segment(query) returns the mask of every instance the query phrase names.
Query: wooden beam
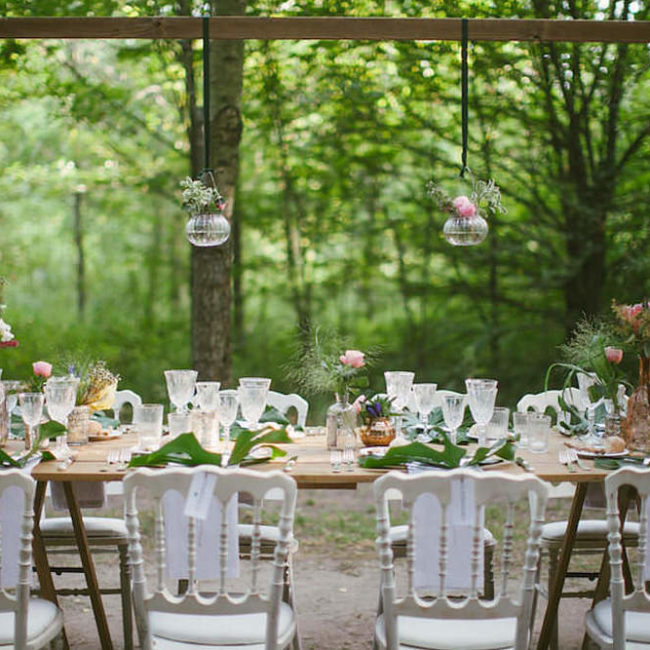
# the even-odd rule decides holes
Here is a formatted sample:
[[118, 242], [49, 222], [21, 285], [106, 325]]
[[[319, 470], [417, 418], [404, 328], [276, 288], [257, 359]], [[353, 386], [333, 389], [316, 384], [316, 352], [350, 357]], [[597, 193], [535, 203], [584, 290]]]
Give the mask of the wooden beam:
[[[273, 18], [257, 17], [214, 17], [210, 19], [210, 36], [216, 40], [244, 40], [249, 39], [272, 40], [366, 40], [377, 41], [392, 40], [459, 41], [461, 37], [461, 21], [457, 18], [390, 18], [304, 17]], [[137, 18], [117, 17], [81, 17], [31, 18], [0, 18], [0, 38], [117, 39], [196, 39], [202, 36], [202, 18], [184, 17], [141, 17]], [[469, 39], [479, 41], [512, 41], [613, 42], [650, 43], [650, 21], [535, 20], [519, 19], [468, 19]]]

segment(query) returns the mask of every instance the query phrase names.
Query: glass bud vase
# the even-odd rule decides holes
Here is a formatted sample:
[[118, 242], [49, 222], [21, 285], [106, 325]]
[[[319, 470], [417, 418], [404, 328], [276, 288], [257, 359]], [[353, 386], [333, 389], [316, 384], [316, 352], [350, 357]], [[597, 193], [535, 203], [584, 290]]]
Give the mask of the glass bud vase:
[[619, 408], [615, 406], [613, 401], [609, 399], [605, 399], [604, 402], [606, 413], [604, 423], [605, 428], [604, 433], [605, 437], [616, 436], [620, 436], [621, 432], [621, 417]]
[[465, 217], [454, 214], [450, 215], [443, 227], [443, 233], [446, 240], [451, 244], [455, 246], [470, 246], [479, 244], [486, 238], [488, 231], [488, 226], [487, 222], [477, 211], [475, 215], [469, 217]]
[[335, 394], [336, 401], [328, 408], [326, 418], [326, 440], [328, 449], [341, 449], [344, 447], [339, 447], [340, 438], [345, 425], [344, 415], [349, 412], [349, 409], [353, 409], [349, 402], [347, 393], [341, 394]]
[[79, 445], [87, 443], [89, 439], [89, 430], [91, 411], [89, 406], [82, 405], [80, 406], [75, 406], [68, 417], [68, 424], [67, 443], [71, 445]]
[[627, 405], [627, 415], [625, 423], [625, 437], [628, 448], [650, 451], [650, 357], [639, 356], [639, 378], [638, 385], [629, 398]]

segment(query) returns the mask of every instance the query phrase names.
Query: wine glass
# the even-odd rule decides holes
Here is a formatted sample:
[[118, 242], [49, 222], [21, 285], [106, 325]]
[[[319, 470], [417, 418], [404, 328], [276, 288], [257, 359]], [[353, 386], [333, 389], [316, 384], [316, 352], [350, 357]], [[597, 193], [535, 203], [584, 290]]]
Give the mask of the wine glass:
[[428, 417], [434, 407], [435, 401], [435, 396], [437, 389], [437, 383], [421, 383], [419, 384], [414, 384], [412, 388], [415, 400], [416, 407], [421, 421], [424, 426], [424, 433], [426, 434], [428, 427]]
[[450, 432], [450, 439], [453, 444], [457, 444], [457, 431], [463, 421], [465, 408], [465, 395], [444, 395], [441, 405], [443, 417], [446, 425]]
[[[414, 377], [414, 373], [405, 371], [386, 371], [384, 374], [386, 385], [386, 391], [388, 398], [392, 400], [393, 407], [399, 411], [403, 410], [407, 405], [410, 392]], [[401, 437], [401, 416], [396, 416], [396, 436]]]
[[229, 445], [230, 431], [231, 425], [235, 422], [239, 405], [238, 398], [238, 390], [224, 390], [219, 392], [219, 425], [223, 425], [224, 435], [224, 446], [226, 449]]
[[[48, 413], [51, 419], [56, 421], [67, 427], [68, 421], [68, 417], [75, 405], [79, 380], [75, 378], [65, 377], [51, 377], [45, 385], [44, 390]], [[67, 457], [72, 453], [67, 444], [67, 435], [64, 434], [58, 437], [57, 448], [59, 452]]]
[[578, 372], [577, 378], [581, 399], [581, 407], [585, 412], [588, 423], [588, 428], [587, 433], [581, 440], [586, 444], [592, 446], [597, 443], [595, 428], [595, 413], [600, 401], [592, 402], [589, 389], [597, 383], [597, 377], [592, 373], [586, 373]]
[[470, 378], [465, 380], [470, 410], [474, 419], [478, 426], [478, 442], [479, 446], [485, 446], [487, 435], [487, 425], [492, 417], [498, 388], [498, 381], [490, 379], [476, 379]]
[[169, 398], [178, 412], [187, 412], [187, 405], [191, 400], [193, 396], [198, 372], [193, 370], [164, 370]]
[[256, 429], [259, 425], [259, 420], [265, 409], [268, 389], [262, 386], [258, 385], [256, 386], [240, 386], [238, 389], [238, 396], [243, 418], [248, 422], [250, 429]]
[[32, 433], [33, 427], [37, 426], [40, 422], [43, 414], [44, 399], [45, 397], [43, 393], [19, 393], [19, 400], [22, 418], [25, 425], [25, 448], [30, 450], [34, 441], [32, 441]]
[[197, 400], [199, 408], [204, 411], [215, 411], [218, 409], [219, 399], [218, 395], [220, 387], [220, 382], [214, 381], [202, 381], [196, 382]]

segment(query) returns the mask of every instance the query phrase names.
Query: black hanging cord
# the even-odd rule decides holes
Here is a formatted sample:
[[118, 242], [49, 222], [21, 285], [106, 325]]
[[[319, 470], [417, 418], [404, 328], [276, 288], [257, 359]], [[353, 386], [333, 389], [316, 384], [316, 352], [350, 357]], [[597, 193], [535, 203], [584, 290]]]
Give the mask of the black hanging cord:
[[468, 20], [464, 17], [461, 21], [461, 110], [462, 144], [461, 164], [460, 178], [464, 177], [467, 167], [468, 135]]
[[210, 165], [210, 71], [209, 67], [210, 53], [210, 35], [209, 37], [210, 20], [210, 16], [203, 16], [203, 87], [204, 149], [204, 172], [211, 172]]

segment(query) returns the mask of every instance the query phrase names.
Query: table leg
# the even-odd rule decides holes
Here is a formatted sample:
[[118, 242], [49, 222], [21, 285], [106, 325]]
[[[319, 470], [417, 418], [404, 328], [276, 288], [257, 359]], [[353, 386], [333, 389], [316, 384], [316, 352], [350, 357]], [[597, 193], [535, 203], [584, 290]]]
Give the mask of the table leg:
[[577, 483], [568, 519], [567, 526], [560, 553], [554, 581], [549, 591], [547, 605], [537, 646], [537, 650], [544, 650], [548, 648], [556, 621], [560, 601], [564, 585], [565, 578], [574, 544], [579, 521], [581, 516], [584, 501], [587, 490], [587, 482]]
[[[33, 538], [32, 545], [34, 561], [39, 581], [41, 594], [42, 597], [52, 602], [58, 606], [58, 600], [50, 569], [49, 563], [40, 530], [40, 522], [47, 485], [47, 481], [38, 481], [36, 487], [34, 506], [34, 515]], [[63, 650], [69, 650], [69, 646], [64, 626], [62, 630]]]
[[63, 485], [64, 492], [71, 517], [80, 556], [88, 588], [100, 639], [102, 650], [112, 650], [112, 643], [106, 615], [100, 593], [96, 574], [83, 522], [81, 511], [75, 496], [72, 483], [65, 481]]

